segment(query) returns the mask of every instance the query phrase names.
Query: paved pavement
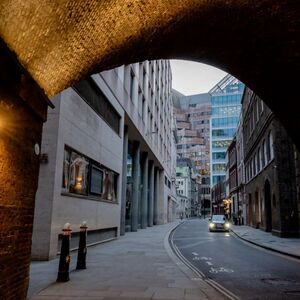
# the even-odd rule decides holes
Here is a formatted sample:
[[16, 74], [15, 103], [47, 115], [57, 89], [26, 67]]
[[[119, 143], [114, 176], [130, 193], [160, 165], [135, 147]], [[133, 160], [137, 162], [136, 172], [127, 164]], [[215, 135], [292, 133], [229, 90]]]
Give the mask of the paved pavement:
[[70, 281], [65, 283], [56, 283], [58, 259], [47, 262], [33, 262], [31, 266], [29, 296], [30, 300], [51, 300], [56, 299], [69, 300], [73, 299], [80, 300], [86, 299], [109, 300], [115, 299], [130, 300], [139, 299], [174, 300], [225, 299], [222, 295], [182, 263], [173, 253], [168, 242], [169, 232], [178, 225], [178, 221], [164, 225], [156, 226], [135, 232], [130, 232], [116, 240], [88, 248], [86, 270], [75, 271], [76, 259], [76, 253], [72, 254], [72, 261], [70, 269]]
[[282, 238], [275, 236], [268, 232], [267, 232], [247, 226], [236, 226], [232, 225], [231, 230], [234, 233], [240, 238], [258, 246], [287, 255], [300, 259], [300, 238]]
[[[164, 225], [156, 226], [135, 232], [130, 232], [116, 240], [88, 248], [87, 259], [87, 270], [75, 271], [77, 254], [73, 251], [70, 269], [70, 281], [65, 283], [56, 283], [58, 259], [47, 262], [32, 262], [30, 273], [30, 284], [28, 294], [28, 300], [52, 300], [56, 299], [67, 300], [75, 299], [80, 300], [86, 299], [109, 300], [117, 299], [128, 300], [140, 299], [173, 300], [225, 299], [222, 295], [180, 261], [171, 249], [168, 240], [169, 234], [180, 222], [174, 222]], [[232, 226], [232, 230], [237, 236], [254, 244], [296, 257], [300, 258], [300, 239], [284, 238], [279, 238], [263, 231], [246, 226]]]

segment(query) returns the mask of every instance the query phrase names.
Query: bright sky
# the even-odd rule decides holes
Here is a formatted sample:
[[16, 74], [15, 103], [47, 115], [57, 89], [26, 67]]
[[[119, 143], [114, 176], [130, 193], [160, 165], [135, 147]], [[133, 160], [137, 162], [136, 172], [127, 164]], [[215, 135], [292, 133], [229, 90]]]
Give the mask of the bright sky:
[[172, 87], [181, 93], [185, 95], [191, 95], [208, 92], [211, 88], [223, 78], [227, 73], [221, 70], [211, 66], [205, 64], [194, 62], [182, 60], [171, 60], [172, 78]]

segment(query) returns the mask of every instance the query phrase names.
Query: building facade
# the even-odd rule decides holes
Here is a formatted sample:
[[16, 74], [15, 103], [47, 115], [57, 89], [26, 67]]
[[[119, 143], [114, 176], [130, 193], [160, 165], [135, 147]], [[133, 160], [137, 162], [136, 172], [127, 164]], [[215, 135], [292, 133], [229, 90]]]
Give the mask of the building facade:
[[192, 160], [194, 169], [192, 183], [193, 183], [192, 192], [192, 215], [206, 215], [210, 213], [210, 200], [211, 196], [210, 191], [210, 153], [209, 155], [210, 126], [211, 106], [210, 95], [207, 93], [189, 96], [177, 95], [177, 102], [174, 104], [175, 108], [178, 132], [177, 157], [180, 159], [186, 158]]
[[178, 215], [187, 218], [192, 217], [195, 212], [195, 195], [193, 191], [195, 188], [195, 183], [193, 173], [193, 169], [192, 160], [185, 158], [177, 159], [176, 174], [176, 183], [177, 193], [179, 201], [178, 211]]
[[246, 207], [247, 215], [246, 221], [248, 225], [268, 231], [272, 232], [272, 234], [284, 237], [299, 235], [299, 199], [297, 192], [299, 188], [296, 177], [297, 163], [296, 157], [298, 153], [285, 130], [269, 108], [265, 105], [261, 99], [248, 88], [246, 88], [243, 98], [243, 130], [244, 152], [245, 178]]
[[226, 177], [226, 152], [235, 134], [240, 115], [241, 107], [241, 100], [244, 88], [244, 84], [232, 76], [228, 74], [217, 84], [210, 90], [212, 111], [211, 116], [211, 128], [210, 126], [211, 133], [210, 142], [211, 164], [211, 186], [213, 186], [220, 181], [224, 180]]
[[32, 246], [32, 258], [40, 260], [54, 258], [60, 249], [61, 231], [64, 224], [69, 222], [73, 229], [71, 248], [77, 248], [79, 225], [84, 220], [88, 225], [88, 245], [115, 238], [126, 231], [133, 231], [157, 224], [163, 224], [174, 218], [176, 207], [176, 198], [174, 197], [175, 181], [171, 179], [175, 172], [175, 168], [171, 166], [172, 133], [171, 71], [169, 61], [159, 60], [124, 66], [94, 75], [57, 95], [53, 100], [56, 109], [48, 111], [48, 119], [43, 130], [41, 164], [36, 202]]
[[243, 130], [243, 116], [241, 113], [239, 122], [236, 133], [236, 157], [237, 179], [237, 190], [238, 208], [238, 212], [239, 210], [241, 220], [240, 220], [242, 225], [247, 224], [247, 214], [246, 203], [245, 180], [245, 176], [244, 157], [244, 153]]

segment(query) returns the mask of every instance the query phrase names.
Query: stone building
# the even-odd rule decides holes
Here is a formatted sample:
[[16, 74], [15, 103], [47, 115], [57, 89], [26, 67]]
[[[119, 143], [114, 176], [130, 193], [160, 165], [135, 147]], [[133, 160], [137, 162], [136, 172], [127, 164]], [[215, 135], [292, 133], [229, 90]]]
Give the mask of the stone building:
[[246, 204], [247, 214], [247, 224], [270, 232], [281, 237], [296, 236], [299, 234], [299, 221], [298, 217], [299, 203], [297, 197], [296, 167], [295, 150], [293, 143], [283, 127], [271, 111], [256, 94], [247, 87], [244, 93], [242, 102], [243, 124], [244, 157], [245, 173], [245, 191], [247, 200]]
[[174, 219], [176, 207], [175, 180], [175, 165], [171, 158], [172, 151], [175, 147], [172, 132], [171, 73], [169, 61], [161, 60], [134, 64], [93, 75], [89, 78], [74, 85], [52, 99], [55, 109], [48, 109], [48, 119], [44, 126], [41, 151], [42, 157], [36, 201], [32, 246], [32, 258], [40, 260], [55, 258], [60, 248], [62, 226], [67, 222], [71, 223], [73, 229], [71, 248], [76, 248], [78, 244], [79, 225], [83, 220], [87, 222], [89, 228], [88, 237], [88, 245], [113, 239], [128, 231], [133, 231], [157, 224], [162, 224]]
[[238, 185], [237, 193], [239, 205], [239, 209], [241, 216], [241, 224], [246, 224], [247, 220], [246, 200], [245, 197], [246, 193], [245, 192], [245, 178], [244, 157], [243, 132], [243, 117], [241, 113], [236, 133], [236, 157], [237, 179], [237, 187]]

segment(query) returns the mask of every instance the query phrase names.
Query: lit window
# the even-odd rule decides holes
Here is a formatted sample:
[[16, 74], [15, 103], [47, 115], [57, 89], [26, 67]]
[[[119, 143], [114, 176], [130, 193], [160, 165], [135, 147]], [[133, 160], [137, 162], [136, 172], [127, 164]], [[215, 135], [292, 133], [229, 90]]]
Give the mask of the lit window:
[[103, 200], [116, 201], [117, 181], [118, 174], [110, 170], [79, 153], [68, 147], [66, 147], [64, 153], [62, 187], [65, 192], [88, 196], [89, 195], [97, 196]]

